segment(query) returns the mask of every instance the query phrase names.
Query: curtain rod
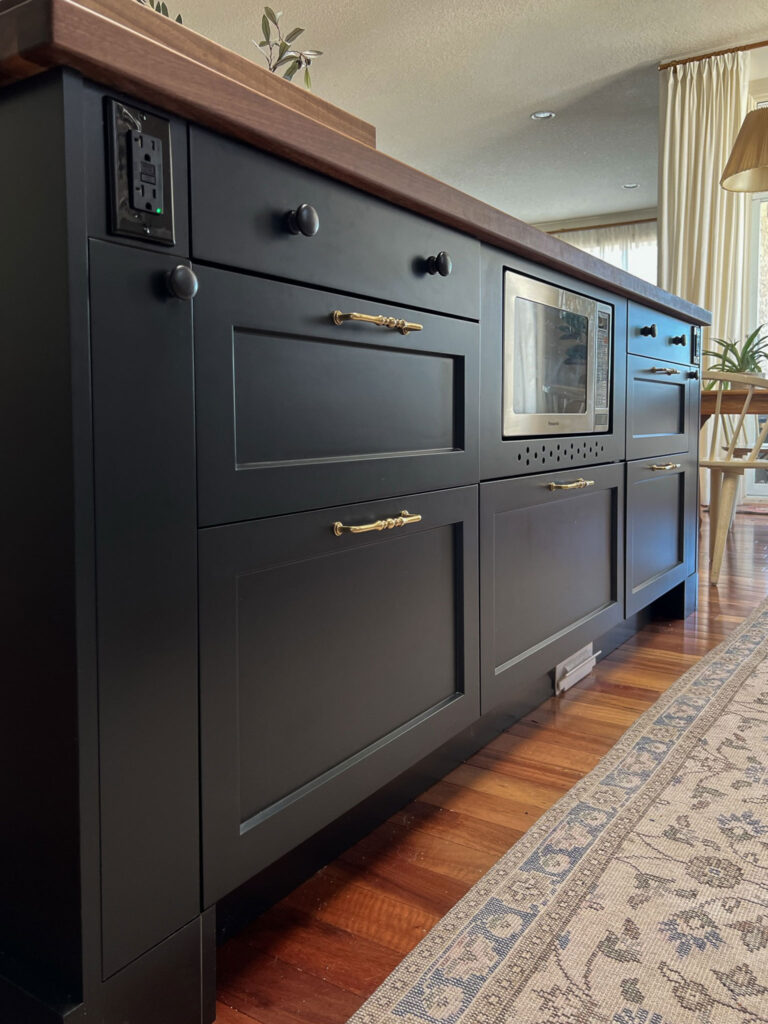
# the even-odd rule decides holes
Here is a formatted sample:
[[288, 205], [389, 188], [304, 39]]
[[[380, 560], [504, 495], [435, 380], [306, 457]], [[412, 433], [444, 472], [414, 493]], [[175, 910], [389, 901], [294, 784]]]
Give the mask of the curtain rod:
[[765, 40], [757, 42], [744, 44], [711, 52], [696, 56], [662, 63], [658, 65], [658, 70], [660, 71], [721, 55], [760, 48], [768, 46], [768, 40]]
[[552, 229], [547, 233], [559, 235], [568, 232], [598, 230], [608, 228], [624, 226], [629, 226], [637, 224], [656, 223], [658, 218], [647, 218], [636, 220], [623, 221], [577, 227], [571, 227], [559, 229]]

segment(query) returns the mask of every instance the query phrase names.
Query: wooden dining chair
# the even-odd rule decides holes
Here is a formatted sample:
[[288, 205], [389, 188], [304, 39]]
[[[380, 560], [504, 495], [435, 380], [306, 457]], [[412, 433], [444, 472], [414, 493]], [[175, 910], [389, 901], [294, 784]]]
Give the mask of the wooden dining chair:
[[[751, 409], [755, 393], [768, 391], [768, 380], [762, 377], [748, 374], [705, 371], [702, 375], [702, 382], [713, 381], [716, 394], [714, 415], [710, 418], [710, 436], [707, 457], [700, 458], [700, 467], [710, 469], [710, 583], [716, 585], [718, 581], [728, 533], [732, 520], [741, 477], [747, 469], [768, 469], [768, 463], [762, 456], [768, 457], [768, 416], [763, 424], [759, 424], [758, 413]], [[733, 403], [729, 401], [726, 413], [722, 395], [733, 388], [746, 392], [737, 411], [733, 411]]]

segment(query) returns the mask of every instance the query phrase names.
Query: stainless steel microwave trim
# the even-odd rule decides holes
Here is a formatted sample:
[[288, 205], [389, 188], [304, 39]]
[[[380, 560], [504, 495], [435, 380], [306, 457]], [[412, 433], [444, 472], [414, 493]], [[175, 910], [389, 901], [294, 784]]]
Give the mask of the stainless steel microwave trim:
[[[504, 272], [503, 326], [503, 407], [502, 432], [504, 438], [533, 436], [605, 433], [610, 429], [610, 414], [612, 386], [613, 307], [608, 304], [547, 282], [537, 280], [508, 269]], [[515, 382], [515, 302], [519, 299], [579, 314], [587, 319], [587, 370], [585, 411], [576, 413], [516, 412], [513, 406]]]

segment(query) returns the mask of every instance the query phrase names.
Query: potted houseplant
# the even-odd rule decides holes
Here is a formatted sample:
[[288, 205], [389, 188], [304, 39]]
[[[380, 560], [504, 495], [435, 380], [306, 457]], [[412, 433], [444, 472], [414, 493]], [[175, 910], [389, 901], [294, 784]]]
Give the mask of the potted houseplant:
[[[705, 369], [718, 372], [763, 375], [763, 361], [768, 355], [768, 333], [763, 333], [766, 329], [766, 324], [761, 324], [742, 341], [737, 341], [714, 338], [710, 339], [711, 343], [718, 346], [718, 349], [705, 350], [704, 354], [714, 359]], [[703, 387], [710, 390], [714, 385], [715, 381], [707, 381]]]

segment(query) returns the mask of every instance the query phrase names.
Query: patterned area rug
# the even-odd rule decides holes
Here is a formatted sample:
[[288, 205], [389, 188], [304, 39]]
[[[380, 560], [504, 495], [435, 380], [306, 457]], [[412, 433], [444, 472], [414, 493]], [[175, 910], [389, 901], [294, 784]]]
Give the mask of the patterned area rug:
[[597, 767], [541, 818], [432, 931], [360, 1009], [349, 1024], [619, 1024], [755, 1024], [768, 1021], [768, 661], [768, 601], [729, 638], [688, 672], [628, 731]]

